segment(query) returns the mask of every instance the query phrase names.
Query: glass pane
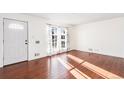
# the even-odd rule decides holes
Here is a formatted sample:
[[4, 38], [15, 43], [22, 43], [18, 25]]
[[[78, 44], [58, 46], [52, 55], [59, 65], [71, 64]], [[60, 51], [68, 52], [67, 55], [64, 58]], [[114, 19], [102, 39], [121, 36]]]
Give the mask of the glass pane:
[[57, 42], [55, 42], [55, 49], [57, 46]]
[[57, 40], [57, 36], [56, 34], [54, 39]]
[[52, 40], [56, 37], [52, 36]]
[[54, 49], [54, 42], [52, 42], [52, 46]]
[[52, 31], [52, 34], [54, 34], [54, 31]]
[[10, 29], [14, 29], [23, 30], [24, 28], [24, 26], [20, 24], [10, 23], [12, 24], [9, 24], [8, 28]]
[[65, 39], [65, 35], [61, 35], [61, 39]]
[[65, 48], [65, 41], [62, 41], [61, 43], [61, 47], [64, 48]]
[[64, 34], [65, 34], [65, 30], [63, 29], [61, 29], [61, 33]]

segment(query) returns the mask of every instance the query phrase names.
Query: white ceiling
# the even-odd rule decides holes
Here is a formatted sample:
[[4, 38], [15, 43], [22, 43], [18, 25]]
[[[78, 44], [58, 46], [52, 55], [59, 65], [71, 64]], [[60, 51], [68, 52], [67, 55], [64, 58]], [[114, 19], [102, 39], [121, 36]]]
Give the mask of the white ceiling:
[[41, 17], [47, 19], [47, 23], [57, 25], [69, 26], [74, 25], [83, 24], [92, 22], [105, 20], [114, 18], [119, 17], [120, 17], [124, 16], [124, 13], [30, 13], [27, 15], [31, 15]]

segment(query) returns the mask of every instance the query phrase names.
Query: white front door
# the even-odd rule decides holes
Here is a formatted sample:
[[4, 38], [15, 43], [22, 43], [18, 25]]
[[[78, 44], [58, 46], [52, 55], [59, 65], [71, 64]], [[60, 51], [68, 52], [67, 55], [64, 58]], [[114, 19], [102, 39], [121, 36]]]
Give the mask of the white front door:
[[28, 42], [27, 29], [28, 31], [27, 26], [27, 22], [19, 21], [11, 19], [4, 19], [4, 65], [6, 65], [20, 62], [28, 60], [28, 44], [27, 44]]

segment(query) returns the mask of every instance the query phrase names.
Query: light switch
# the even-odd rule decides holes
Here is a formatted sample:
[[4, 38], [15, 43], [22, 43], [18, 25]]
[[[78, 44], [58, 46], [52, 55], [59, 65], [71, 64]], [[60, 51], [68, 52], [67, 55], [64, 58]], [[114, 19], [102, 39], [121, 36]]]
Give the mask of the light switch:
[[39, 41], [35, 41], [36, 44], [39, 44], [41, 42]]

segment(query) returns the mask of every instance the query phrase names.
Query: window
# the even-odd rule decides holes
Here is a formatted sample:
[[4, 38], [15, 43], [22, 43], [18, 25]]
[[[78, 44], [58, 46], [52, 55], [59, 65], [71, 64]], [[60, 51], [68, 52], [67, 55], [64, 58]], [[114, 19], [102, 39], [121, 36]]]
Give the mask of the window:
[[61, 35], [61, 39], [65, 39], [65, 35]]
[[62, 35], [63, 34], [65, 34], [65, 31], [63, 27], [61, 30]]
[[52, 34], [54, 34], [54, 31], [52, 31]]
[[61, 47], [64, 48], [65, 48], [65, 41], [62, 41], [61, 43]]
[[52, 35], [52, 40], [54, 40], [54, 35]]
[[67, 44], [68, 46], [67, 42], [68, 43], [67, 37], [68, 39], [67, 32], [66, 28], [62, 27], [55, 26], [49, 25], [48, 28], [49, 26], [48, 31], [48, 36], [49, 34], [48, 41], [49, 39], [48, 44], [49, 44], [48, 49], [48, 53], [51, 54], [61, 53], [62, 52], [67, 51], [68, 47]]
[[14, 29], [23, 30], [24, 28], [24, 26], [20, 24], [10, 23], [12, 24], [9, 24], [8, 28], [10, 29]]

